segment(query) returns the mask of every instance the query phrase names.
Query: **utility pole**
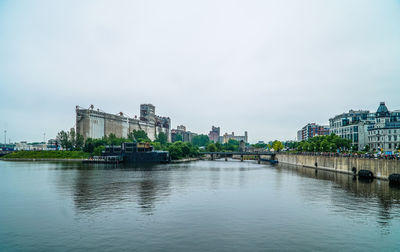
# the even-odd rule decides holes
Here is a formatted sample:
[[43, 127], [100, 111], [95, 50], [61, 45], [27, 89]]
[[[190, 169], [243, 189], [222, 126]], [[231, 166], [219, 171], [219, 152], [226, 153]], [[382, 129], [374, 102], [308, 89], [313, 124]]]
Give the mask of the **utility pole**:
[[7, 134], [7, 130], [4, 130], [4, 144], [7, 144], [6, 139], [7, 139], [6, 134]]
[[46, 143], [45, 138], [46, 140], [46, 133], [43, 133], [43, 142]]

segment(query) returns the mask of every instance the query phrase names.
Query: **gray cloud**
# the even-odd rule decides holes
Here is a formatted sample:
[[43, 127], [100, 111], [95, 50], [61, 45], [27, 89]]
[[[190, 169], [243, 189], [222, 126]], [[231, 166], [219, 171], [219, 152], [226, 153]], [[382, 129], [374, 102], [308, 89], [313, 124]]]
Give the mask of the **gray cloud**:
[[44, 130], [48, 136], [54, 136], [59, 130], [74, 127], [74, 105], [88, 106], [94, 104], [106, 111], [115, 113], [122, 111], [132, 116], [139, 113], [139, 104], [145, 102], [154, 103], [157, 114], [171, 116], [173, 125], [184, 124], [192, 131], [206, 133], [212, 125], [220, 125], [223, 131], [241, 133], [247, 129], [251, 141], [295, 138], [296, 130], [308, 122], [327, 123], [330, 116], [352, 109], [376, 109], [380, 101], [386, 101], [390, 109], [400, 109], [398, 87], [400, 60], [400, 3], [396, 1], [181, 1], [49, 1], [19, 2], [9, 1], [0, 3], [0, 82], [1, 89], [0, 123], [8, 128], [11, 140], [41, 140]]

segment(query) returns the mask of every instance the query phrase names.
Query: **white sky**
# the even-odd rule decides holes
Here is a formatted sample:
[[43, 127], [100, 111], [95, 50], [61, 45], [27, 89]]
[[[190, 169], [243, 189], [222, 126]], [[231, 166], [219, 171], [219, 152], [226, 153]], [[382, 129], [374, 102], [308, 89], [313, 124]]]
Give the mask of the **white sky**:
[[385, 101], [390, 110], [400, 109], [400, 1], [356, 1], [350, 0], [336, 1], [264, 1], [205, 1], [110, 1], [3, 1], [0, 5], [0, 119], [1, 133], [0, 142], [4, 141], [3, 130], [7, 129], [11, 141], [42, 141], [44, 131], [47, 138], [54, 137], [59, 130], [72, 128], [75, 123], [75, 104], [87, 108], [91, 103], [109, 113], [123, 112], [131, 116], [138, 115], [141, 102], [155, 104], [157, 114], [171, 117], [173, 127], [182, 124], [193, 132], [208, 133], [212, 125], [220, 126], [222, 133], [235, 131], [240, 136], [246, 129], [249, 133], [250, 142], [294, 139], [299, 128], [310, 122], [326, 124], [331, 116], [353, 109], [376, 110], [380, 101]]

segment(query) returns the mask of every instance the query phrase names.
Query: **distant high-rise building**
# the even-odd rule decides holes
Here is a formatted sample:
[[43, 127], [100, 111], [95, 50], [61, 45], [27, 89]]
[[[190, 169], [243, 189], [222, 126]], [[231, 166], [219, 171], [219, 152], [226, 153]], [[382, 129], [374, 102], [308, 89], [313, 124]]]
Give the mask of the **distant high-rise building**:
[[297, 141], [302, 141], [303, 140], [302, 135], [303, 137], [302, 129], [298, 131], [297, 132]]
[[220, 127], [218, 127], [212, 126], [212, 130], [209, 132], [208, 136], [210, 141], [213, 141], [214, 143], [219, 142], [220, 134]]
[[225, 133], [222, 137], [222, 139], [221, 143], [226, 143], [231, 139], [235, 140], [241, 142], [239, 141], [244, 141], [244, 143], [248, 143], [248, 133], [246, 130], [244, 133], [244, 136], [235, 136], [234, 132], [232, 132], [232, 134]]
[[302, 129], [297, 132], [297, 137], [298, 141], [307, 140], [315, 136], [328, 135], [329, 133], [329, 127], [316, 124], [317, 123], [309, 123], [302, 128]]
[[176, 127], [178, 128], [176, 129], [172, 129], [171, 132], [171, 136], [172, 142], [173, 142], [177, 141], [178, 135], [180, 135], [182, 139], [183, 142], [191, 142], [193, 137], [196, 136], [197, 136], [197, 134], [186, 130], [186, 127], [182, 125], [180, 125]]

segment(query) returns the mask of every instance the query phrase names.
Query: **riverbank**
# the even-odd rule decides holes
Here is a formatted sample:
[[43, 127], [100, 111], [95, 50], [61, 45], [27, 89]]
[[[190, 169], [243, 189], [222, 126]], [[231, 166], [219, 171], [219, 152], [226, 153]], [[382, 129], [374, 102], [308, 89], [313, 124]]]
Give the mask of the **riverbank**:
[[[40, 161], [45, 161], [68, 162], [82, 162], [89, 159], [70, 159], [64, 158], [66, 159], [48, 158], [0, 158], [1, 161], [29, 161], [33, 162]], [[195, 161], [202, 160], [201, 158], [184, 158], [186, 159], [172, 160], [171, 159], [171, 163], [182, 163]]]
[[72, 160], [76, 159], [81, 160], [89, 158], [90, 154], [91, 153], [86, 153], [82, 151], [63, 151], [57, 150], [59, 151], [18, 151], [10, 153], [0, 158], [3, 160], [13, 160], [34, 161], [41, 160], [39, 161], [58, 160], [67, 160], [71, 159]]
[[372, 172], [375, 178], [387, 180], [391, 174], [400, 174], [400, 161], [394, 160], [373, 159], [369, 159], [352, 157], [342, 157], [320, 156], [307, 155], [295, 154], [277, 154], [276, 157], [279, 163], [283, 163], [287, 164], [296, 165], [309, 168], [317, 169], [335, 172], [350, 174], [354, 174], [361, 170], [367, 170]]
[[0, 158], [1, 161], [29, 161], [33, 162], [40, 161], [47, 161], [64, 162], [82, 162], [87, 159], [81, 159], [75, 158], [77, 159], [59, 158]]

